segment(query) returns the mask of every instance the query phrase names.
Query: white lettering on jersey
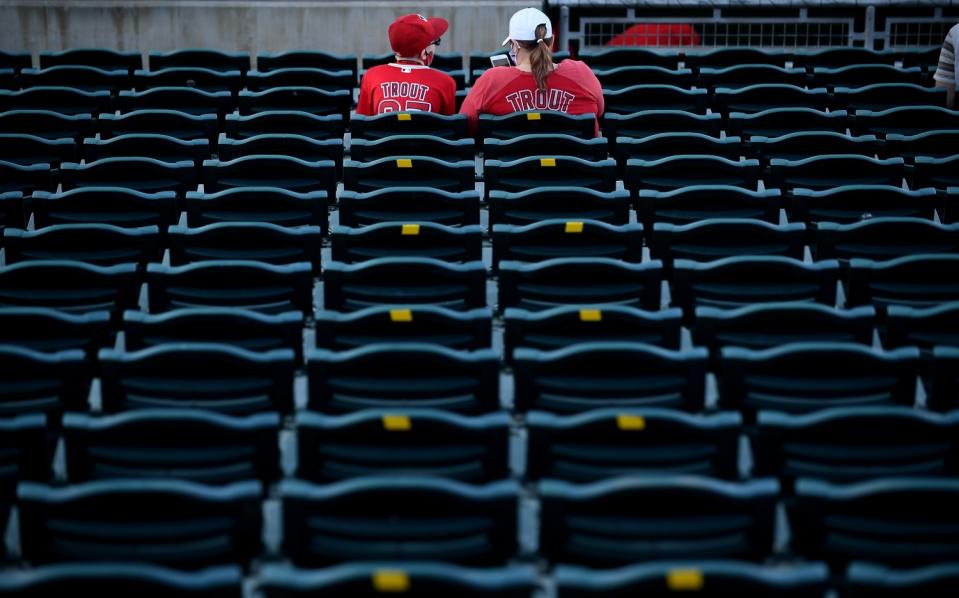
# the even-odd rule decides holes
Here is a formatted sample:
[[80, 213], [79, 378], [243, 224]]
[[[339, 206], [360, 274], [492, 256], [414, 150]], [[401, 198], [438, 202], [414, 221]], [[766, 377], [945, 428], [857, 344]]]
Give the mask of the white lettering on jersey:
[[560, 89], [551, 89], [549, 90], [522, 90], [507, 95], [505, 99], [515, 111], [546, 110], [567, 113], [575, 95]]

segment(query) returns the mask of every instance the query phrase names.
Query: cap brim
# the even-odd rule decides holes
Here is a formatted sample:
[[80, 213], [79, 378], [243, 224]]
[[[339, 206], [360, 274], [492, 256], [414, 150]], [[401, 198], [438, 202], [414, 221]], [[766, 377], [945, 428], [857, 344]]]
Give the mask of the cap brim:
[[510, 43], [512, 38], [508, 37], [506, 38], [505, 38], [501, 44], [501, 46], [504, 46]]
[[449, 25], [448, 20], [438, 17], [429, 17], [428, 21], [433, 30], [436, 37], [438, 39], [444, 35], [448, 29]]

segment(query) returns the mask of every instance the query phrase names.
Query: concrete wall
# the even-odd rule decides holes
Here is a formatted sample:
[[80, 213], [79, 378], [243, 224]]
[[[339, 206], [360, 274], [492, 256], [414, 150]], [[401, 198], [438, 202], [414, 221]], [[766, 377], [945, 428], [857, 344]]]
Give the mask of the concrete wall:
[[72, 48], [99, 47], [119, 50], [164, 51], [187, 48], [209, 48], [256, 53], [301, 49], [314, 49], [337, 53], [376, 54], [388, 52], [387, 26], [399, 15], [414, 12], [447, 18], [452, 24], [442, 43], [441, 52], [493, 51], [506, 35], [509, 16], [521, 7], [542, 4], [533, 0], [453, 0], [424, 2], [355, 0], [351, 1], [221, 0], [0, 0], [0, 50], [26, 50], [34, 53]]

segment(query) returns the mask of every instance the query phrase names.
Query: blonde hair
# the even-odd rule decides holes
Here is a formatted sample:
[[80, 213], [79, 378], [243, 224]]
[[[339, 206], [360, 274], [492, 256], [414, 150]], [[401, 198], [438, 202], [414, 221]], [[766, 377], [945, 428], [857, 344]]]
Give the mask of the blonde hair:
[[546, 38], [546, 25], [539, 25], [535, 30], [536, 40], [528, 41], [517, 41], [522, 47], [528, 51], [531, 71], [537, 84], [539, 90], [546, 90], [546, 78], [553, 68], [552, 49], [551, 50], [553, 37]]

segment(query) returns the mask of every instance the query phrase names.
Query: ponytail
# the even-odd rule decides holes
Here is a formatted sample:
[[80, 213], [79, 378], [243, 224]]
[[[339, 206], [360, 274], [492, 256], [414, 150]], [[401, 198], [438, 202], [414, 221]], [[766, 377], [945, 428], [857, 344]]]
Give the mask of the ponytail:
[[528, 51], [531, 72], [537, 84], [539, 90], [546, 90], [546, 78], [553, 68], [552, 52], [551, 48], [553, 39], [543, 37], [546, 33], [546, 29], [545, 25], [538, 25], [535, 30], [535, 34], [537, 39], [529, 42], [521, 42]]

